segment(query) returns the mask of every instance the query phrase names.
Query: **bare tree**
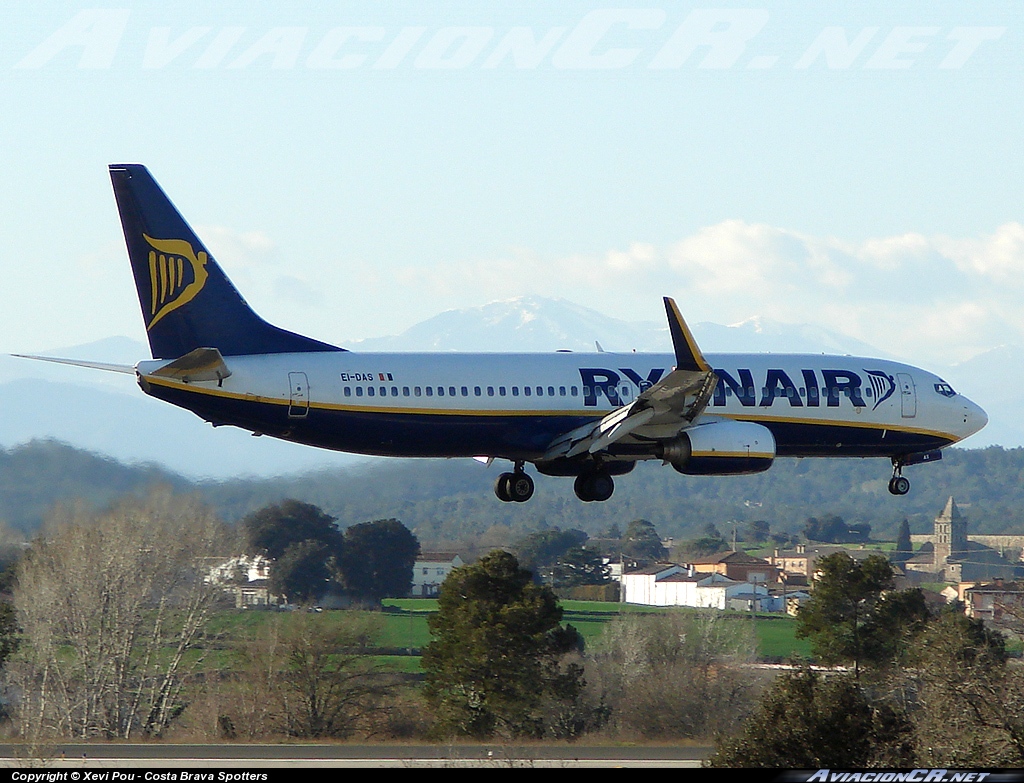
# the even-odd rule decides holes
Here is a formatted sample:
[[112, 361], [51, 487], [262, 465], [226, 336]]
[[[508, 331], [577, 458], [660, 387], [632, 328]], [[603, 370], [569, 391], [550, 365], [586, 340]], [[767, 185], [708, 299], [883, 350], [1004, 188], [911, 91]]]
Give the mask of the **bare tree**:
[[958, 612], [946, 611], [933, 620], [917, 642], [915, 651], [916, 666], [903, 672], [904, 686], [911, 695], [911, 714], [918, 740], [918, 763], [967, 766], [1016, 767], [1024, 763], [1024, 686], [1021, 682], [1021, 664], [1008, 658], [1002, 634]]
[[329, 619], [310, 614], [296, 614], [283, 618], [276, 629], [278, 636], [277, 650], [281, 653], [280, 688], [282, 726], [288, 735], [299, 737], [346, 737], [351, 735], [376, 708], [391, 684], [391, 678], [379, 669], [367, 652], [372, 639], [381, 633], [379, 618], [365, 613], [343, 612]]
[[217, 589], [205, 579], [205, 558], [229, 554], [225, 526], [198, 500], [159, 490], [142, 500], [131, 497], [105, 513], [93, 514], [78, 508], [56, 512], [42, 537], [35, 542], [20, 565], [14, 597], [24, 641], [8, 669], [22, 734], [35, 738], [43, 736], [129, 738], [137, 734], [159, 736], [181, 709], [181, 689], [196, 657], [192, 652], [202, 638]]
[[630, 614], [611, 622], [591, 653], [586, 670], [589, 686], [597, 691], [610, 710], [610, 728], [620, 734], [656, 738], [706, 737], [737, 727], [754, 706], [756, 679], [742, 665], [754, 659], [754, 639], [750, 623], [715, 612], [681, 612], [668, 614]]
[[206, 736], [231, 736], [257, 740], [283, 736], [311, 738], [374, 734], [374, 725], [388, 722], [386, 713], [391, 705], [390, 692], [396, 681], [392, 674], [382, 670], [372, 657], [371, 646], [382, 629], [379, 614], [345, 611], [315, 614], [301, 612], [266, 616], [254, 635], [235, 644], [240, 657], [227, 675], [205, 685], [217, 714], [200, 715], [203, 725], [198, 728]]

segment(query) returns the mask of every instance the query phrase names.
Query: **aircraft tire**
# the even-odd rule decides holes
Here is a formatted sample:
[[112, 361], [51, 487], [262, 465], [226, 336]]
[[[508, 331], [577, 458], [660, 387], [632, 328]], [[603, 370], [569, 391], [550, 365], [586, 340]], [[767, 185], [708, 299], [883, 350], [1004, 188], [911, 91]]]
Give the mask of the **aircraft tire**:
[[908, 494], [910, 490], [910, 483], [908, 479], [902, 476], [894, 476], [889, 483], [889, 490], [892, 495], [901, 496]]
[[496, 497], [503, 502], [512, 502], [511, 488], [510, 486], [514, 478], [514, 474], [506, 472], [499, 475], [495, 483], [494, 490]]
[[528, 501], [532, 497], [535, 487], [533, 479], [527, 474], [523, 472], [517, 472], [513, 474], [505, 474], [511, 476], [507, 482], [507, 492], [511, 501], [520, 503]]

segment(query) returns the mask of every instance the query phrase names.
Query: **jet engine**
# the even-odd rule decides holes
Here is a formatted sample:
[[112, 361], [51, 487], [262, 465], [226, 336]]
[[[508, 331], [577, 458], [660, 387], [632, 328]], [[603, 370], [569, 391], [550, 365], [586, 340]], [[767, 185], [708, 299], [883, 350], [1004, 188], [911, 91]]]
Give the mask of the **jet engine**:
[[726, 420], [718, 420], [686, 429], [673, 439], [662, 443], [659, 456], [681, 473], [691, 475], [736, 475], [763, 472], [772, 466], [776, 453], [776, 442], [770, 430], [757, 423]]

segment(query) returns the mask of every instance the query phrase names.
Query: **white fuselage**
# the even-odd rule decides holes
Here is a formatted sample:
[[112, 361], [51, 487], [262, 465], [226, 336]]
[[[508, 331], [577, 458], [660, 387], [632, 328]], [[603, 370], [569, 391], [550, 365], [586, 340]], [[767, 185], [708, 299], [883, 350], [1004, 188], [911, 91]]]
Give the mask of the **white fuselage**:
[[[324, 352], [228, 357], [231, 376], [221, 381], [183, 383], [151, 375], [168, 362], [144, 360], [136, 367], [149, 393], [191, 409], [210, 420], [339, 450], [398, 456], [489, 456], [536, 460], [557, 434], [629, 403], [674, 368], [672, 354], [607, 353], [497, 354]], [[719, 377], [717, 388], [703, 415], [761, 423], [774, 431], [779, 456], [892, 456], [937, 448], [957, 442], [980, 429], [987, 420], [983, 411], [932, 373], [904, 364], [869, 358], [806, 354], [707, 354], [706, 359]]]

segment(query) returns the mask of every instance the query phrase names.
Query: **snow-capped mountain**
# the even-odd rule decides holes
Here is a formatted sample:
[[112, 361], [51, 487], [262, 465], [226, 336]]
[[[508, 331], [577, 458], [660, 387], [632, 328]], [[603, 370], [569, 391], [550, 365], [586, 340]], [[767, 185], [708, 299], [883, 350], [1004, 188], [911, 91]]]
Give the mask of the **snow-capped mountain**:
[[[447, 311], [414, 326], [399, 335], [342, 343], [345, 347], [360, 351], [475, 351], [523, 352], [560, 350], [595, 351], [598, 342], [605, 351], [671, 352], [671, 343], [666, 322], [627, 321], [611, 317], [565, 300], [533, 296], [494, 302], [478, 307]], [[754, 317], [728, 327], [708, 322], [691, 324], [696, 338], [705, 352], [744, 352], [833, 353], [884, 356], [888, 354], [861, 341], [815, 326], [786, 324], [761, 317]]]

